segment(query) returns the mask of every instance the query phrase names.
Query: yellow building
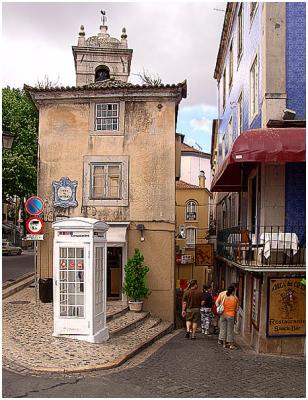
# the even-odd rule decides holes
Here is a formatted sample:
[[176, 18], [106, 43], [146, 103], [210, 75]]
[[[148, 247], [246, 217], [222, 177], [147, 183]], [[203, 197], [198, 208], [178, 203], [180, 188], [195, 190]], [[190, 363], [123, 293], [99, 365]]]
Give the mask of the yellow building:
[[39, 110], [39, 166], [38, 193], [49, 205], [44, 217], [46, 222], [44, 231], [45, 239], [39, 246], [38, 269], [40, 277], [52, 277], [53, 232], [50, 224], [57, 216], [72, 217], [90, 217], [105, 221], [110, 227], [107, 234], [107, 298], [123, 299], [122, 290], [125, 263], [137, 247], [142, 252], [149, 267], [148, 282], [152, 295], [144, 303], [145, 309], [165, 320], [174, 321], [174, 308], [175, 278], [174, 274], [175, 198], [176, 161], [176, 141], [175, 124], [178, 106], [182, 98], [186, 96], [186, 81], [176, 85], [135, 85], [127, 82], [129, 76], [132, 52], [128, 47], [126, 29], [122, 30], [121, 40], [111, 38], [107, 32], [107, 27], [103, 24], [98, 35], [86, 39], [83, 25], [80, 30], [77, 46], [73, 46], [76, 74], [76, 87], [37, 88], [25, 87]]
[[189, 280], [193, 278], [197, 279], [200, 287], [206, 283], [210, 283], [212, 279], [212, 270], [213, 250], [212, 245], [208, 243], [207, 236], [208, 236], [209, 206], [211, 194], [205, 187], [205, 179], [204, 172], [202, 170], [199, 177], [199, 186], [193, 185], [180, 180], [176, 182], [176, 224], [177, 228], [176, 243], [176, 273], [177, 285], [179, 288], [180, 280]]

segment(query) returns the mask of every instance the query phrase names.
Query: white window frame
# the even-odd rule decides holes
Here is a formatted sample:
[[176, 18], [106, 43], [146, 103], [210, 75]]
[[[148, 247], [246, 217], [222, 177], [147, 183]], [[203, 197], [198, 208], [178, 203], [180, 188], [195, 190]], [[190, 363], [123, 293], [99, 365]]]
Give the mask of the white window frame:
[[[128, 206], [128, 156], [84, 156], [84, 173], [83, 196], [83, 206]], [[93, 165], [102, 165], [106, 165], [110, 164], [114, 165], [118, 164], [121, 165], [121, 179], [120, 198], [93, 198], [92, 193], [92, 173]]]
[[[256, 2], [250, 2], [250, 7], [249, 11], [250, 17], [250, 25], [252, 25], [254, 18], [256, 14], [256, 9], [257, 11], [258, 5], [260, 3]], [[255, 4], [255, 8], [253, 9], [252, 10], [253, 4]]]
[[[198, 209], [198, 205], [197, 201], [191, 199], [187, 201], [185, 205], [185, 221], [197, 221], [198, 219], [198, 212], [197, 214]], [[195, 218], [188, 218], [188, 213], [195, 213]]]
[[230, 93], [233, 83], [233, 77], [234, 67], [233, 60], [234, 56], [233, 51], [233, 39], [232, 39], [229, 50], [229, 91]]
[[225, 142], [225, 135], [226, 137], [225, 132], [222, 137], [222, 160], [224, 160], [226, 155]]
[[240, 3], [239, 10], [237, 17], [237, 56], [238, 66], [240, 62], [243, 54], [243, 47], [244, 49], [243, 40], [243, 33], [244, 31], [243, 26], [244, 22], [243, 13], [243, 3]]
[[250, 123], [252, 123], [255, 117], [258, 115], [259, 111], [259, 73], [258, 69], [259, 63], [258, 54], [256, 54], [253, 59], [253, 61], [250, 68], [250, 75], [249, 73], [250, 81], [250, 100], [249, 104], [250, 112]]
[[[112, 103], [102, 102], [95, 104], [95, 130], [100, 132], [109, 131], [119, 131], [119, 103]], [[111, 109], [108, 108], [111, 107]]]
[[237, 106], [237, 136], [241, 136], [240, 135], [243, 131], [243, 90], [238, 97]]
[[233, 142], [233, 119], [231, 114], [229, 121], [228, 122], [228, 152], [229, 152], [232, 146]]
[[[109, 162], [109, 163], [90, 163], [91, 173], [91, 181], [90, 194], [90, 198], [94, 200], [100, 200], [119, 199], [121, 198], [122, 186], [122, 163]], [[94, 194], [94, 177], [95, 179], [94, 173], [96, 167], [101, 167], [103, 170], [103, 178], [102, 176], [103, 184], [103, 193], [98, 196]], [[118, 167], [119, 172], [118, 174], [119, 178], [117, 179], [118, 183], [118, 191], [117, 196], [110, 196], [110, 184], [112, 180], [112, 176], [108, 169], [113, 167]]]
[[197, 230], [196, 227], [187, 227], [186, 230], [186, 245], [188, 245], [195, 246], [196, 242], [196, 234]]
[[[89, 118], [90, 120], [89, 125], [89, 132], [91, 136], [97, 136], [101, 137], [108, 136], [124, 136], [124, 124], [125, 106], [125, 102], [117, 99], [109, 99], [106, 101], [102, 100], [92, 101], [90, 103]], [[97, 130], [96, 121], [96, 114], [97, 106], [105, 104], [117, 104], [117, 113], [118, 123], [117, 130]]]
[[223, 91], [222, 95], [223, 99], [222, 100], [223, 110], [225, 110], [226, 104], [226, 68], [224, 68], [223, 77], [223, 86], [222, 91]]

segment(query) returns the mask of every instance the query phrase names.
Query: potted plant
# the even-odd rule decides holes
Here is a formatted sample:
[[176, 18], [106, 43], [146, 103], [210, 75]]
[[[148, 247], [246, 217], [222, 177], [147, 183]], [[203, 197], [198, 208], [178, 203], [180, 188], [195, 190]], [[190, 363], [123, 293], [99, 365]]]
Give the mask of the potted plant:
[[125, 274], [124, 282], [123, 287], [123, 291], [128, 297], [130, 299], [129, 303], [129, 307], [130, 311], [141, 312], [143, 303], [142, 299], [148, 297], [150, 293], [150, 289], [146, 285], [146, 275], [149, 270], [149, 266], [143, 265], [144, 257], [140, 252], [139, 249], [135, 249], [134, 254], [128, 261], [124, 268]]

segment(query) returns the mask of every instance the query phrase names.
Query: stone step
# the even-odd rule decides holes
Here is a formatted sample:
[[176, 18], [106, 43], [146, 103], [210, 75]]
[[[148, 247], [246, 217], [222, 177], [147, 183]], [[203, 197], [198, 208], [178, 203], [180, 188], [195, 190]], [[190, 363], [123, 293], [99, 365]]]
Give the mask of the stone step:
[[126, 302], [117, 301], [113, 302], [114, 301], [108, 301], [107, 304], [107, 313], [106, 320], [107, 322], [112, 320], [112, 319], [120, 317], [120, 316], [126, 314], [124, 313], [128, 312], [129, 308]]
[[134, 312], [128, 311], [123, 314], [119, 313], [113, 316], [113, 318], [107, 323], [109, 332], [110, 339], [112, 337], [118, 336], [127, 332], [137, 327], [141, 324], [150, 316], [150, 312], [140, 312], [136, 313]]

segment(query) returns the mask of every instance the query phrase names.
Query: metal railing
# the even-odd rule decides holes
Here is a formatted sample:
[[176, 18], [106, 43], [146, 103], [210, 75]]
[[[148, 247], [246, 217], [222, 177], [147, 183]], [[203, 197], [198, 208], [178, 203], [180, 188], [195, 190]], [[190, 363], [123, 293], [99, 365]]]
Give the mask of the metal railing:
[[223, 229], [218, 231], [217, 240], [217, 256], [221, 257], [243, 266], [268, 267], [274, 266], [291, 267], [305, 266], [306, 262], [306, 241], [305, 226], [271, 226], [256, 226], [253, 230], [243, 226], [239, 226]]

